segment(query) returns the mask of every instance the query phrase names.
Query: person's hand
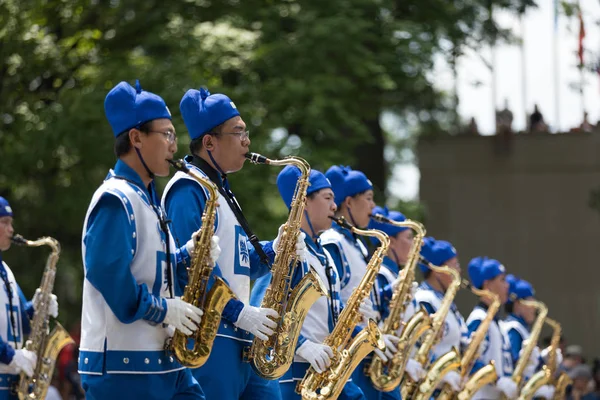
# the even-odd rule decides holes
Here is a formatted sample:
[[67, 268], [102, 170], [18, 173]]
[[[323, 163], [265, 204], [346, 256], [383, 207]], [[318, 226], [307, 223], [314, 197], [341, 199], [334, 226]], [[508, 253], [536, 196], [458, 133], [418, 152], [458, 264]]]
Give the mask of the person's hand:
[[507, 377], [502, 377], [498, 379], [496, 384], [497, 388], [502, 392], [509, 398], [512, 399], [516, 398], [518, 391], [517, 385], [511, 378]]
[[425, 378], [427, 372], [425, 371], [420, 363], [415, 360], [411, 358], [407, 362], [406, 368], [405, 371], [414, 382], [418, 382]]
[[[298, 262], [305, 262], [307, 258], [306, 254], [307, 250], [305, 239], [306, 236], [304, 232], [300, 232], [297, 237], [295, 248], [296, 255]], [[278, 234], [272, 244], [274, 252], [277, 253], [278, 249], [278, 246], [282, 239], [284, 232], [285, 223], [279, 227]], [[289, 235], [289, 232], [285, 233]]]
[[393, 356], [398, 350], [396, 345], [399, 343], [400, 339], [394, 335], [388, 334], [384, 334], [382, 338], [386, 346], [384, 352], [377, 348], [374, 349], [375, 354], [385, 363], [393, 358]]
[[369, 297], [365, 297], [363, 301], [360, 303], [359, 308], [359, 313], [363, 316], [362, 320], [364, 323], [368, 323], [369, 319], [373, 319], [373, 320], [377, 321], [378, 313], [374, 310], [372, 301]]
[[185, 302], [179, 298], [168, 298], [170, 299], [165, 299], [167, 308], [166, 314], [163, 323], [171, 325], [185, 335], [188, 336], [198, 329], [203, 314], [202, 310], [189, 303]]
[[452, 389], [455, 392], [460, 392], [462, 389], [462, 384], [461, 379], [462, 381], [460, 374], [455, 371], [449, 371], [443, 378], [443, 382], [447, 383]]
[[8, 366], [18, 373], [23, 372], [29, 377], [33, 375], [37, 361], [37, 357], [35, 353], [31, 351], [24, 349], [16, 350], [12, 360]]
[[535, 398], [539, 398], [552, 399], [554, 396], [555, 391], [555, 387], [552, 385], [543, 385], [536, 391], [533, 397]]
[[257, 338], [264, 341], [274, 334], [274, 330], [277, 326], [277, 323], [272, 318], [278, 318], [279, 316], [275, 310], [267, 308], [261, 308], [248, 305], [244, 305], [234, 325], [251, 333]]
[[332, 350], [329, 346], [322, 344], [313, 342], [307, 339], [297, 350], [296, 353], [307, 361], [317, 373], [321, 373], [331, 366], [331, 359], [334, 355]]
[[[212, 267], [216, 266], [216, 262], [219, 257], [221, 253], [221, 249], [219, 245], [220, 238], [214, 234], [211, 238], [209, 254], [210, 259], [209, 262]], [[191, 256], [195, 249], [196, 244], [198, 240], [198, 237], [200, 233], [202, 228], [197, 231], [193, 233], [191, 238], [186, 244], [186, 249]]]
[[[53, 317], [53, 318], [57, 318], [59, 308], [57, 300], [57, 296], [53, 294], [50, 294], [49, 299], [48, 311], [49, 315]], [[40, 288], [37, 288], [34, 294], [32, 301], [35, 312], [39, 306], [39, 302], [41, 301], [40, 297], [42, 293]]]

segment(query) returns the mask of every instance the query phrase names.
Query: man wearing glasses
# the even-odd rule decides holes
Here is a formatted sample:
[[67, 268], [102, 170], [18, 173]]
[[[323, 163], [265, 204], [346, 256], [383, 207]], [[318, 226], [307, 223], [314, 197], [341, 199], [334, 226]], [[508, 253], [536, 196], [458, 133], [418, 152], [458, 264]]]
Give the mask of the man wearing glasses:
[[[262, 380], [253, 374], [250, 364], [243, 359], [244, 350], [252, 344], [253, 335], [264, 341], [274, 333], [276, 324], [272, 318], [278, 318], [276, 310], [251, 306], [249, 302], [250, 292], [250, 281], [266, 274], [275, 257], [272, 242], [260, 243], [251, 230], [229, 186], [227, 174], [239, 171], [243, 167], [251, 142], [244, 122], [232, 99], [222, 94], [210, 94], [207, 89], [189, 90], [183, 97], [180, 104], [180, 110], [191, 139], [190, 147], [191, 155], [186, 157], [188, 166], [215, 183], [219, 190], [217, 216], [214, 229], [223, 250], [212, 273], [223, 278], [238, 298], [229, 301], [222, 314], [221, 323], [208, 362], [192, 372], [202, 387], [208, 399], [233, 400], [255, 398], [267, 393], [272, 396], [272, 382]], [[179, 171], [168, 184], [163, 195], [163, 203], [171, 219], [175, 237], [184, 239], [200, 228], [207, 195], [200, 183]], [[178, 271], [179, 282], [182, 290], [187, 280], [187, 271], [183, 269]]]
[[188, 335], [197, 330], [203, 311], [175, 297], [174, 269], [189, 262], [189, 254], [193, 247], [193, 240], [189, 240], [180, 248], [176, 247], [155, 189], [154, 176], [168, 176], [170, 166], [166, 160], [172, 158], [177, 149], [175, 130], [171, 122], [171, 115], [163, 99], [152, 93], [142, 90], [138, 81], [134, 87], [122, 81], [109, 92], [105, 100], [105, 112], [115, 137], [116, 164], [93, 196], [84, 221], [82, 249], [85, 276], [83, 292], [80, 353], [78, 367], [86, 399], [133, 398], [156, 399], [205, 399], [202, 390], [190, 372], [164, 351], [165, 341], [173, 334], [173, 327]]

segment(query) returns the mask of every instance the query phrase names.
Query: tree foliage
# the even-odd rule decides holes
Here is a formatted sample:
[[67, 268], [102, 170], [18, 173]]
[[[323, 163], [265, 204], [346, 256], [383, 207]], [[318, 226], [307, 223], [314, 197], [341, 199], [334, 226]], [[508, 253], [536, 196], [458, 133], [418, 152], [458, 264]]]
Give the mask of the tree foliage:
[[[91, 195], [114, 163], [112, 135], [103, 114], [103, 99], [109, 89], [121, 80], [140, 79], [143, 87], [161, 95], [170, 107], [179, 135], [179, 155], [185, 154], [189, 142], [177, 106], [185, 90], [205, 85], [213, 92], [225, 92], [236, 102], [251, 130], [252, 149], [273, 157], [296, 153], [307, 159], [314, 168], [323, 170], [335, 163], [350, 164], [366, 172], [377, 188], [378, 202], [384, 203], [386, 180], [391, 166], [384, 156], [384, 148], [390, 141], [379, 120], [384, 111], [437, 126], [448, 111], [445, 94], [436, 92], [429, 81], [435, 55], [458, 58], [466, 46], [477, 47], [505, 35], [489, 17], [492, 7], [518, 13], [533, 5], [533, 0], [279, 0], [190, 0], [171, 2], [148, 0], [1, 0], [0, 13], [0, 194], [8, 198], [15, 209], [17, 231], [32, 239], [47, 234], [59, 239], [63, 247], [56, 290], [64, 308], [63, 319], [78, 319], [82, 274], [80, 247], [82, 223]], [[274, 186], [277, 169], [249, 165], [232, 177], [232, 185], [253, 227], [262, 238], [273, 237], [287, 214]], [[3, 256], [13, 266], [25, 292], [30, 294], [39, 283], [46, 251], [17, 249]]]

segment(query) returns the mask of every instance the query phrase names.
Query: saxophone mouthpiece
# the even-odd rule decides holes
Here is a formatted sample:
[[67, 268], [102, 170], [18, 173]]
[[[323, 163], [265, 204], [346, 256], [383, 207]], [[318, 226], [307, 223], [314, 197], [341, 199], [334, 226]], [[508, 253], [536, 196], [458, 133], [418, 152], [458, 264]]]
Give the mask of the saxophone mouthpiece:
[[176, 169], [180, 171], [185, 172], [187, 173], [189, 170], [184, 160], [182, 159], [176, 159], [174, 160], [168, 159], [165, 160], [170, 164]]
[[376, 221], [386, 223], [390, 223], [391, 221], [390, 219], [386, 217], [381, 214], [370, 214], [370, 218], [374, 219]]
[[11, 240], [13, 243], [23, 245], [21, 244], [26, 244], [27, 240], [22, 237], [21, 235], [17, 234], [16, 234], [11, 237]]
[[269, 164], [270, 160], [266, 157], [260, 154], [251, 152], [249, 152], [245, 154], [246, 159], [247, 159], [251, 162], [257, 164]]
[[329, 218], [333, 220], [335, 222], [342, 227], [350, 230], [353, 228], [355, 228], [349, 223], [348, 223], [344, 217], [339, 217], [329, 216]]

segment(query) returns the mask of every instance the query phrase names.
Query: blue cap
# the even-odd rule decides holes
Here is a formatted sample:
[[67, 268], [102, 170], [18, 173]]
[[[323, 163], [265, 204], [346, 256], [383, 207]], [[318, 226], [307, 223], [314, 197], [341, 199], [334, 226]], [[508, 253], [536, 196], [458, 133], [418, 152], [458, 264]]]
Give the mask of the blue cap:
[[373, 188], [371, 181], [367, 178], [365, 174], [359, 171], [355, 170], [348, 166], [332, 166], [326, 173], [327, 178], [331, 181], [335, 197], [336, 205], [340, 206], [346, 198], [364, 192]]
[[484, 257], [477, 257], [472, 259], [468, 266], [468, 270], [469, 276], [473, 285], [478, 288], [482, 288], [485, 281], [493, 279], [506, 272], [505, 267], [497, 260]]
[[180, 103], [180, 109], [185, 125], [192, 140], [200, 137], [209, 132], [214, 128], [232, 118], [241, 115], [232, 100], [224, 94], [215, 94], [211, 95], [207, 89], [202, 88], [199, 90], [191, 89], [186, 92]]
[[149, 121], [162, 118], [171, 119], [171, 114], [163, 99], [159, 96], [150, 92], [142, 90], [139, 81], [136, 79], [136, 88], [132, 87], [129, 83], [123, 81], [114, 87], [107, 95], [104, 102], [105, 114], [111, 126], [115, 137], [121, 133], [133, 128], [137, 127]]
[[[382, 231], [390, 236], [394, 236], [403, 231], [410, 229], [407, 227], [398, 227], [391, 224], [386, 223], [377, 221], [371, 218], [367, 229], [376, 229]], [[394, 221], [398, 222], [402, 222], [406, 220], [405, 216], [401, 213], [396, 211], [389, 211], [387, 207], [381, 208], [383, 207], [376, 206], [372, 211], [372, 215], [380, 214]]]
[[516, 300], [525, 299], [530, 297], [534, 297], [535, 293], [531, 283], [525, 280], [517, 278], [513, 275], [507, 275], [506, 279], [509, 284], [509, 297], [508, 302], [513, 302]]
[[[277, 178], [277, 185], [281, 196], [288, 209], [290, 209], [298, 180], [301, 176], [301, 172], [300, 169], [292, 165], [288, 165], [282, 169]], [[309, 181], [310, 185], [307, 189], [307, 196], [322, 189], [331, 188], [331, 184], [322, 172], [312, 169], [311, 170], [309, 176]]]
[[8, 216], [13, 217], [13, 212], [11, 207], [7, 200], [3, 197], [0, 196], [0, 217], [3, 217]]
[[[432, 237], [426, 237], [421, 248], [421, 256], [434, 265], [438, 266], [442, 266], [449, 260], [457, 256], [457, 251], [448, 241], [440, 240], [436, 240]], [[419, 267], [423, 273], [429, 270], [429, 267], [419, 262]]]

